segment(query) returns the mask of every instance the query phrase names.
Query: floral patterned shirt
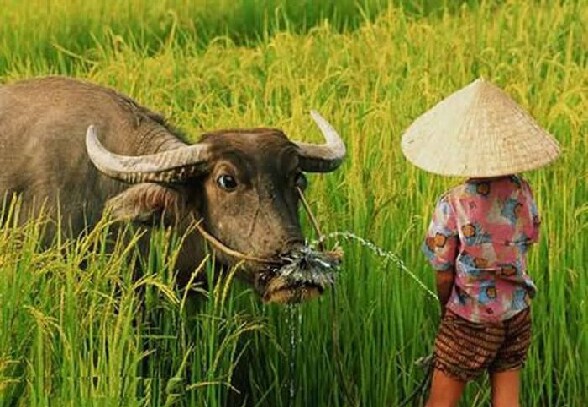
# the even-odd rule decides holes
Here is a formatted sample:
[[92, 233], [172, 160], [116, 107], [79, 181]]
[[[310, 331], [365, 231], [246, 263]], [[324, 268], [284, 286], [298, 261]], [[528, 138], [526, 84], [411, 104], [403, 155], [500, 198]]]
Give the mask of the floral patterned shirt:
[[503, 177], [471, 179], [447, 192], [438, 202], [422, 249], [435, 270], [455, 273], [454, 286], [446, 308], [472, 322], [494, 322], [509, 319], [528, 306], [536, 291], [535, 285], [527, 273], [527, 250], [530, 245], [537, 242], [540, 223], [536, 205], [529, 184], [520, 177], [515, 175]]

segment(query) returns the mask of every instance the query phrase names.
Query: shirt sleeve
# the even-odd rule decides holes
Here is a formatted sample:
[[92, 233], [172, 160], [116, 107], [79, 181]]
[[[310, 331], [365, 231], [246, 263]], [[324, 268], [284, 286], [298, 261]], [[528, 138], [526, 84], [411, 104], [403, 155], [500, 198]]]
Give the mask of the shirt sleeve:
[[432, 267], [438, 271], [453, 270], [457, 254], [459, 242], [458, 231], [455, 213], [448, 199], [444, 196], [438, 202], [434, 211], [431, 223], [428, 228], [422, 248], [424, 253]]

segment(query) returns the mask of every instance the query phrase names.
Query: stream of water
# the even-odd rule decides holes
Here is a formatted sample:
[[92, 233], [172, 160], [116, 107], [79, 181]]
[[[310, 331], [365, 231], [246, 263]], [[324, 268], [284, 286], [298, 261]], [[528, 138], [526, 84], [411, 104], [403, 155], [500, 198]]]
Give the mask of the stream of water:
[[290, 339], [289, 346], [289, 405], [293, 407], [296, 394], [296, 380], [295, 367], [297, 356], [297, 351], [302, 342], [302, 321], [303, 319], [301, 310], [298, 304], [287, 304], [288, 309], [286, 323], [289, 328]]
[[[355, 241], [374, 252], [378, 256], [386, 260], [389, 260], [396, 264], [400, 269], [406, 273], [430, 296], [435, 299], [437, 299], [437, 295], [426, 286], [405, 264], [399, 256], [378, 246], [374, 243], [349, 231], [339, 231], [335, 232], [332, 232], [325, 235], [322, 240], [329, 238], [342, 238]], [[321, 240], [314, 240], [308, 245], [314, 248]]]

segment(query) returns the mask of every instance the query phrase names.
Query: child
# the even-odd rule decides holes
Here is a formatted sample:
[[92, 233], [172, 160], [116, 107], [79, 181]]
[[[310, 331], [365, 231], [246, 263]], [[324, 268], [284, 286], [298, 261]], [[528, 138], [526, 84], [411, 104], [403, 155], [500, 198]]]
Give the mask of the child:
[[447, 98], [415, 121], [403, 137], [402, 148], [408, 159], [421, 168], [444, 175], [469, 177], [466, 181], [445, 193], [438, 202], [422, 248], [436, 272], [437, 288], [442, 311], [442, 319], [435, 342], [433, 382], [427, 407], [447, 407], [456, 406], [467, 382], [488, 370], [492, 388], [492, 406], [497, 407], [519, 407], [519, 372], [525, 361], [531, 338], [530, 301], [537, 289], [527, 273], [526, 254], [530, 245], [537, 242], [540, 222], [530, 185], [517, 173], [540, 167], [554, 160], [560, 154], [557, 142], [511, 99], [494, 85], [479, 79]]

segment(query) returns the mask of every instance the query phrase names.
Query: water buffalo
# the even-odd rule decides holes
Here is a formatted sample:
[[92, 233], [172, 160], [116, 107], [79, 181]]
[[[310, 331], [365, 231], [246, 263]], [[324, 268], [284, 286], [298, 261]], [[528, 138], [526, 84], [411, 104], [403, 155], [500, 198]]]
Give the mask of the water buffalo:
[[[184, 137], [162, 117], [114, 90], [77, 80], [59, 77], [49, 77], [22, 81], [0, 87], [0, 193], [21, 197], [23, 206], [21, 213], [31, 216], [37, 213], [42, 202], [50, 215], [60, 218], [62, 227], [73, 237], [96, 224], [106, 210], [116, 220], [136, 222], [154, 227], [164, 224], [184, 233], [192, 223], [199, 221], [205, 232], [230, 249], [254, 258], [279, 262], [283, 255], [305, 247], [298, 215], [298, 188], [303, 189], [307, 183], [303, 172], [331, 172], [340, 165], [345, 155], [344, 143], [333, 128], [317, 113], [312, 113], [327, 142], [319, 145], [290, 141], [281, 130], [273, 128], [228, 129], [204, 134], [197, 144], [190, 145], [183, 141]], [[322, 283], [315, 281], [297, 281], [294, 285], [270, 283], [265, 262], [245, 261], [241, 277], [250, 282], [267, 301], [311, 297], [323, 291]], [[185, 282], [205, 256], [206, 248], [202, 234], [194, 230], [184, 241], [177, 264], [179, 282]], [[214, 252], [222, 269], [235, 264], [235, 256], [219, 250]], [[296, 291], [296, 297], [283, 294]]]

